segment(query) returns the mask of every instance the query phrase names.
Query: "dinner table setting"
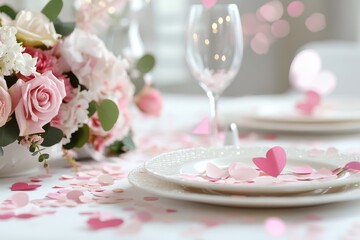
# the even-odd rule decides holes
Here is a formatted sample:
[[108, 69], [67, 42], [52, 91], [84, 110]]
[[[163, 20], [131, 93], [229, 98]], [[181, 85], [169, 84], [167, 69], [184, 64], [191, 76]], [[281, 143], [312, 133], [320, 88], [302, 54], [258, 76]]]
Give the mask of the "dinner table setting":
[[225, 4], [215, 0], [205, 0], [190, 6], [186, 32], [186, 63], [195, 81], [203, 90], [203, 94], [163, 93], [149, 81], [156, 58], [149, 53], [134, 59], [127, 59], [112, 53], [101, 39], [89, 30], [92, 15], [106, 8], [112, 12], [119, 6], [110, 1], [105, 1], [95, 8], [90, 1], [77, 1], [77, 18], [75, 23], [61, 22], [58, 16], [63, 4], [62, 0], [50, 0], [41, 11], [15, 10], [8, 5], [1, 5], [0, 50], [0, 66], [0, 127], [0, 236], [4, 239], [64, 240], [69, 239], [201, 239], [336, 239], [351, 240], [360, 239], [360, 99], [356, 96], [331, 95], [340, 80], [329, 70], [323, 68], [320, 55], [312, 49], [300, 50], [291, 63], [289, 77], [290, 90], [284, 93], [240, 96], [227, 96], [222, 93], [236, 80], [243, 58], [244, 45], [240, 13], [237, 4]]

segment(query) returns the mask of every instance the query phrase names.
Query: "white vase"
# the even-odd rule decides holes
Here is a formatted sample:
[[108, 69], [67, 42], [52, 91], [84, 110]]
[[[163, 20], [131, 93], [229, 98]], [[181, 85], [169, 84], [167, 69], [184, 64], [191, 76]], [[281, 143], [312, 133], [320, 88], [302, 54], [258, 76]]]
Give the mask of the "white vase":
[[[30, 174], [40, 170], [43, 166], [43, 164], [38, 162], [38, 155], [34, 156], [31, 154], [27, 148], [15, 142], [3, 148], [4, 152], [4, 155], [0, 157], [0, 177], [11, 177]], [[60, 145], [55, 145], [42, 151], [44, 153], [48, 153], [50, 156], [50, 161], [56, 159], [60, 158], [62, 156], [61, 147]]]

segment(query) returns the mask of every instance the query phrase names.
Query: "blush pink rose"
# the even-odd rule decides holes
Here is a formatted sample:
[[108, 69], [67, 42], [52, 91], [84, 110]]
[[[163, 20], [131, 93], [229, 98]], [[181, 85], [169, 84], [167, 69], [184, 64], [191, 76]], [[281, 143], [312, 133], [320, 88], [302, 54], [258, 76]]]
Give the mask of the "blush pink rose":
[[161, 113], [163, 104], [163, 100], [161, 95], [160, 92], [153, 88], [149, 86], [148, 86], [136, 97], [135, 102], [137, 106], [140, 110], [146, 114], [154, 116], [159, 116]]
[[6, 123], [10, 115], [12, 109], [11, 106], [11, 98], [9, 93], [8, 90], [5, 79], [2, 77], [0, 77], [0, 127], [4, 126]]
[[66, 95], [64, 83], [58, 79], [49, 71], [41, 75], [37, 76], [32, 80], [25, 82], [23, 80], [19, 79], [9, 90], [12, 100], [12, 105], [15, 111], [16, 118], [20, 131], [20, 136], [25, 136], [31, 134], [44, 132], [43, 126], [48, 123], [57, 115], [63, 99]]

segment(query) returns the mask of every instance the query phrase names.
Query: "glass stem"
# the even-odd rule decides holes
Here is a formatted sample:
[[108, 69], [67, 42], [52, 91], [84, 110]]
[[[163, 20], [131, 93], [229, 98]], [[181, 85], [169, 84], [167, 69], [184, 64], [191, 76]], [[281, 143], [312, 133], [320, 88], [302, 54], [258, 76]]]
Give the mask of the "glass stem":
[[219, 96], [211, 92], [207, 92], [207, 95], [209, 99], [210, 103], [211, 121], [210, 120], [211, 132], [211, 142], [212, 146], [219, 146], [218, 131], [218, 102]]

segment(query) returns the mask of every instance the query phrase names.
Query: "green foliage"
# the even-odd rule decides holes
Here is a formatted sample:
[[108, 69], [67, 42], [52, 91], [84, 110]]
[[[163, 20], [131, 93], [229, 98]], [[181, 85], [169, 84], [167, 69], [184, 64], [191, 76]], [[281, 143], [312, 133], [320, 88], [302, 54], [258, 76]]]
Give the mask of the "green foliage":
[[49, 157], [49, 154], [45, 153], [44, 154], [40, 154], [38, 158], [38, 161], [41, 162], [45, 161], [45, 160], [49, 159], [50, 155]]
[[50, 21], [53, 22], [55, 21], [60, 13], [63, 6], [63, 1], [61, 0], [50, 0], [45, 6], [42, 10], [42, 13], [46, 16], [47, 16]]
[[44, 127], [45, 131], [45, 133], [40, 135], [43, 137], [44, 141], [40, 144], [45, 147], [49, 147], [54, 145], [60, 142], [63, 137], [63, 133], [60, 129], [53, 127], [52, 128], [49, 124], [48, 126]]
[[90, 129], [88, 125], [84, 124], [81, 128], [79, 128], [76, 132], [71, 135], [70, 143], [67, 144], [63, 146], [66, 149], [80, 148], [82, 147], [88, 142], [90, 134]]
[[112, 100], [106, 99], [105, 98], [97, 107], [97, 111], [100, 122], [101, 125], [104, 130], [107, 131], [111, 130], [118, 118], [119, 114], [119, 110], [117, 106]]
[[75, 22], [63, 22], [59, 19], [57, 19], [54, 21], [54, 25], [56, 32], [64, 37], [65, 37], [71, 34], [74, 30], [76, 25]]
[[134, 80], [133, 79], [133, 83], [135, 86], [135, 91], [134, 95], [136, 95], [140, 93], [145, 86], [146, 85], [144, 80], [143, 76], [142, 76], [138, 78]]
[[97, 103], [95, 101], [91, 101], [89, 104], [89, 106], [87, 110], [88, 110], [88, 117], [91, 117], [94, 113], [95, 115], [95, 113], [97, 109]]
[[119, 141], [116, 141], [107, 147], [106, 152], [107, 155], [112, 156], [117, 156], [122, 154], [128, 151], [134, 150], [135, 149], [135, 145], [131, 137], [130, 136], [126, 136], [123, 140]]
[[155, 65], [155, 58], [150, 54], [145, 54], [145, 55], [141, 57], [138, 61], [136, 65], [136, 69], [138, 69], [143, 75], [147, 73], [152, 70]]
[[20, 131], [19, 130], [15, 116], [13, 115], [10, 121], [7, 122], [4, 126], [0, 128], [0, 146], [2, 147], [7, 145], [15, 141], [19, 136]]
[[10, 17], [11, 19], [15, 19], [17, 14], [15, 10], [8, 5], [4, 4], [5, 5], [1, 5], [0, 8], [0, 12], [4, 13]]

